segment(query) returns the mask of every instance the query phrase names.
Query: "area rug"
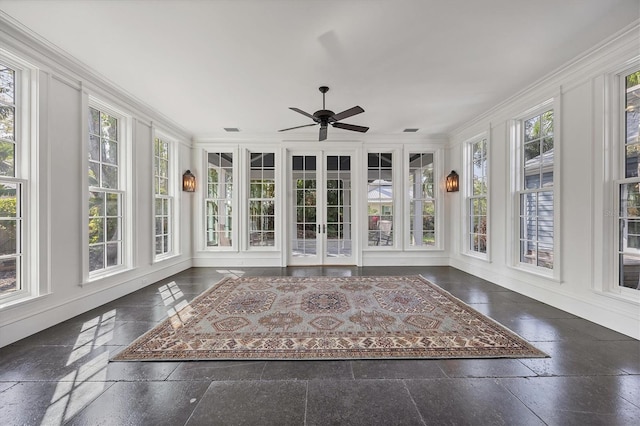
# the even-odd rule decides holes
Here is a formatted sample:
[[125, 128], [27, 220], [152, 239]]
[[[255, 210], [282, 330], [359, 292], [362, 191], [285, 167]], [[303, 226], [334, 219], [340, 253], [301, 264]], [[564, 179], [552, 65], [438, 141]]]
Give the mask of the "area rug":
[[420, 276], [328, 277], [255, 277], [226, 278], [196, 298], [191, 303], [144, 335], [114, 357], [113, 361], [190, 360], [233, 360], [250, 359], [273, 360], [378, 359], [409, 358], [429, 359], [452, 358], [497, 358], [542, 357], [546, 355], [509, 330], [473, 309], [449, 293]]

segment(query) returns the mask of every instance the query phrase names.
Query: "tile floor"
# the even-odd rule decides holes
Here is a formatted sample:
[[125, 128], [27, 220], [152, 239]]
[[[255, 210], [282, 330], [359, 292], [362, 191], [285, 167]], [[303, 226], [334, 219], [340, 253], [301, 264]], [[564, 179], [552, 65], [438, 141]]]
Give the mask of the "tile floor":
[[[348, 425], [640, 425], [640, 342], [449, 267], [367, 268], [193, 268], [154, 284], [0, 350], [0, 424], [5, 425]], [[552, 356], [546, 359], [315, 361], [108, 362], [108, 358], [225, 275], [387, 275], [416, 273], [425, 276], [478, 310], [504, 324]]]

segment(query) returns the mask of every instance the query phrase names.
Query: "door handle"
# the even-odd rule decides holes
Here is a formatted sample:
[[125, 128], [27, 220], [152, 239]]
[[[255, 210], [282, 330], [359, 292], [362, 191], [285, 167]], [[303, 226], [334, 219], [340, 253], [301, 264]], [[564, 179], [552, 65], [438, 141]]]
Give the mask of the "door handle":
[[323, 233], [327, 234], [326, 233], [326, 224], [323, 224]]

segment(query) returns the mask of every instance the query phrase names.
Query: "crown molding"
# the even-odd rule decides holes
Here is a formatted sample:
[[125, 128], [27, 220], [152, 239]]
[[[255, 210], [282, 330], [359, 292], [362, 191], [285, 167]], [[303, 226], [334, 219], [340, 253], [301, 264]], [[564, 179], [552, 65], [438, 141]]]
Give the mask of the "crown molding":
[[585, 51], [511, 96], [499, 103], [482, 114], [451, 130], [449, 134], [451, 141], [455, 141], [469, 129], [488, 121], [501, 122], [510, 118], [510, 112], [515, 108], [548, 98], [557, 93], [559, 86], [564, 93], [592, 78], [600, 72], [606, 72], [611, 66], [611, 62], [624, 61], [626, 56], [638, 56], [640, 44], [637, 37], [640, 32], [640, 18], [589, 49]]
[[4, 12], [0, 10], [0, 41], [5, 49], [22, 56], [27, 56], [26, 60], [36, 64], [38, 68], [49, 73], [57, 79], [77, 88], [85, 87], [94, 88], [116, 98], [142, 119], [148, 122], [155, 122], [190, 143], [193, 137], [192, 133], [168, 117], [147, 105], [144, 101], [137, 98], [118, 85], [30, 29]]

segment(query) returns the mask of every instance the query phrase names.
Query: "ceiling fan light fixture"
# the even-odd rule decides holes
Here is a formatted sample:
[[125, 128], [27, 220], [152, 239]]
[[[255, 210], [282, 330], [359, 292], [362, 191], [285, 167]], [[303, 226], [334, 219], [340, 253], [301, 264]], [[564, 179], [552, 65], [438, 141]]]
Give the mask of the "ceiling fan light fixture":
[[288, 108], [313, 120], [314, 124], [303, 125], [277, 130], [280, 132], [312, 126], [320, 124], [319, 141], [323, 141], [327, 139], [327, 129], [328, 125], [346, 130], [364, 133], [368, 131], [368, 127], [354, 125], [340, 122], [340, 120], [362, 113], [365, 110], [359, 106], [350, 108], [337, 114], [330, 110], [326, 109], [325, 100], [325, 94], [329, 91], [329, 87], [325, 86], [321, 86], [318, 90], [322, 93], [323, 99], [322, 109], [310, 114], [298, 108], [291, 107]]

